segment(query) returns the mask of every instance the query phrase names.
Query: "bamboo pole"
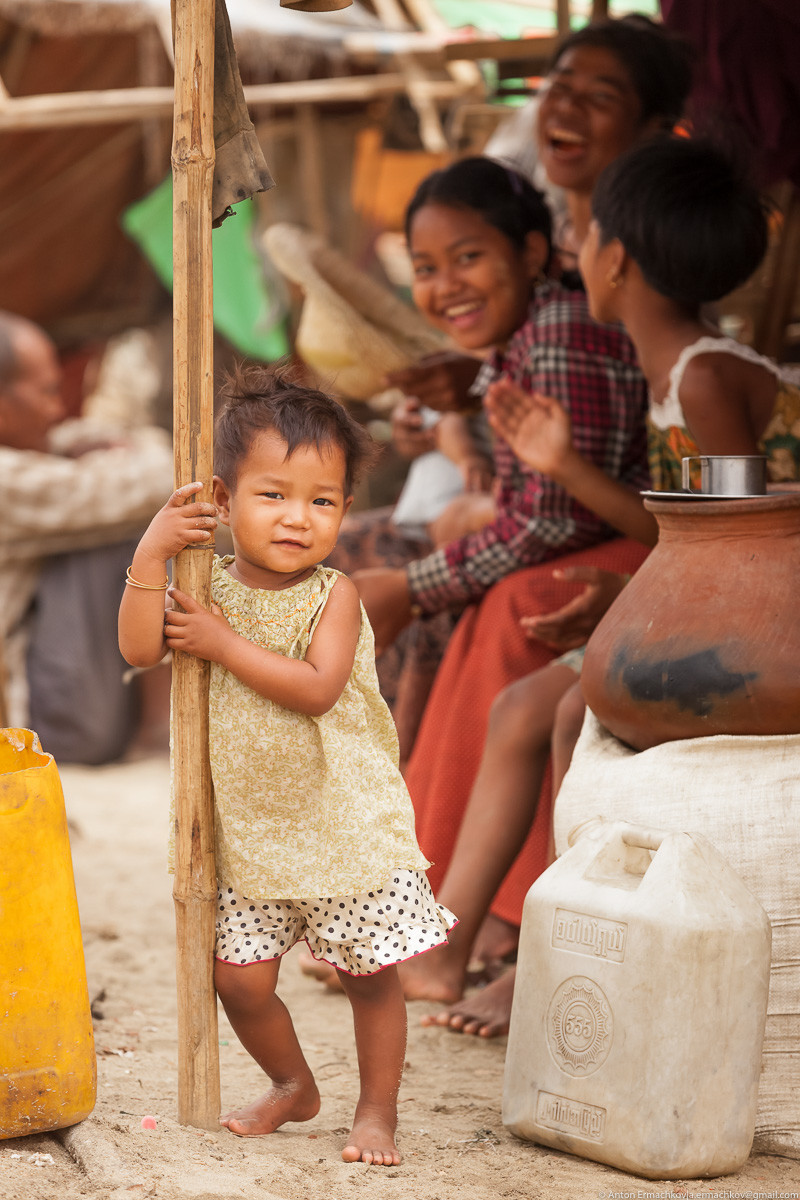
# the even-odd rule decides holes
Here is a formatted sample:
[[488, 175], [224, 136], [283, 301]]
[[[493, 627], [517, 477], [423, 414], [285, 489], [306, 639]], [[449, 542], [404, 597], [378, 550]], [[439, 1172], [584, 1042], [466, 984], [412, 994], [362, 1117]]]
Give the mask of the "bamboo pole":
[[[201, 498], [211, 499], [213, 405], [213, 307], [211, 241], [211, 201], [215, 158], [213, 134], [214, 0], [175, 0], [175, 88], [173, 148], [173, 291], [175, 469], [177, 485], [199, 479], [206, 485]], [[217, 1012], [213, 978], [214, 925], [216, 902], [213, 799], [208, 752], [208, 663], [178, 652], [173, 662], [173, 773], [176, 817], [174, 898], [176, 921], [178, 1016], [178, 1118], [181, 1123], [209, 1129], [218, 1127], [220, 1099]], [[186, 548], [176, 558], [176, 585], [206, 606], [210, 604], [211, 554], [209, 548]]]
[[9, 724], [9, 716], [7, 702], [7, 675], [5, 667], [5, 659], [4, 646], [0, 638], [0, 728], [6, 728]]

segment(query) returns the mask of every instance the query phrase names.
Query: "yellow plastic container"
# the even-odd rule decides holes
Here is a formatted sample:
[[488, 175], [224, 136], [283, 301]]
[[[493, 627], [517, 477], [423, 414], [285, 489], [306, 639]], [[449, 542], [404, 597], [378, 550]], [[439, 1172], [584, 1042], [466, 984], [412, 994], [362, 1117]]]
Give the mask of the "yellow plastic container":
[[54, 759], [42, 751], [37, 735], [26, 729], [0, 729], [0, 1139], [58, 1129], [77, 1123], [93, 1111], [96, 1095], [96, 1060], [84, 960], [62, 788]]

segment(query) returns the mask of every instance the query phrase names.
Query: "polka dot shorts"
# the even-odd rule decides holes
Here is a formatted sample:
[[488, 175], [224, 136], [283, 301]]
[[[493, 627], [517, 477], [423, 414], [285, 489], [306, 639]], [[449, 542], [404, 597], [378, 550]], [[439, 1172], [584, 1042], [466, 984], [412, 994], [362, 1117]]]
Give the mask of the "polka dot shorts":
[[229, 887], [219, 889], [216, 928], [216, 958], [240, 965], [277, 959], [301, 939], [306, 940], [312, 955], [352, 975], [367, 975], [410, 958], [447, 941], [447, 934], [457, 920], [448, 910], [436, 903], [424, 872], [403, 869], [394, 874], [388, 884], [362, 895], [307, 899], [258, 900], [245, 898]]

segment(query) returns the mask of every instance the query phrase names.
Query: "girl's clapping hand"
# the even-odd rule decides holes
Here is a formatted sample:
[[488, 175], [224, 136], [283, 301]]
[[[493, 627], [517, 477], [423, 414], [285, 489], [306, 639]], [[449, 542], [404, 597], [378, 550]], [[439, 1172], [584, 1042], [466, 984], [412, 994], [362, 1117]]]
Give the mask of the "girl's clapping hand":
[[494, 431], [506, 441], [519, 459], [543, 474], [555, 479], [561, 474], [573, 448], [570, 416], [557, 400], [537, 393], [530, 393], [507, 380], [500, 380], [489, 386], [486, 395], [486, 408], [489, 421]]
[[164, 636], [170, 649], [183, 651], [205, 660], [219, 662], [225, 640], [237, 637], [219, 607], [212, 604], [210, 612], [190, 596], [173, 587], [168, 590], [168, 596], [185, 611], [167, 610], [164, 617]]

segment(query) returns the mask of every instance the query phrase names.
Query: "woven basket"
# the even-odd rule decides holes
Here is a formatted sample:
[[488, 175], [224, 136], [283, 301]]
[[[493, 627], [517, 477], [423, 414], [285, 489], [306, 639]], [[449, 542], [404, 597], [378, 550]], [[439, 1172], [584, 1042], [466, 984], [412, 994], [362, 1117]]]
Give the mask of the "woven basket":
[[333, 391], [343, 399], [366, 400], [385, 388], [385, 373], [409, 365], [422, 356], [447, 346], [445, 338], [430, 328], [418, 314], [311, 231], [289, 223], [275, 223], [266, 230], [263, 240], [268, 254], [280, 271], [303, 288], [304, 300], [295, 339], [296, 354], [312, 369], [320, 386]]

